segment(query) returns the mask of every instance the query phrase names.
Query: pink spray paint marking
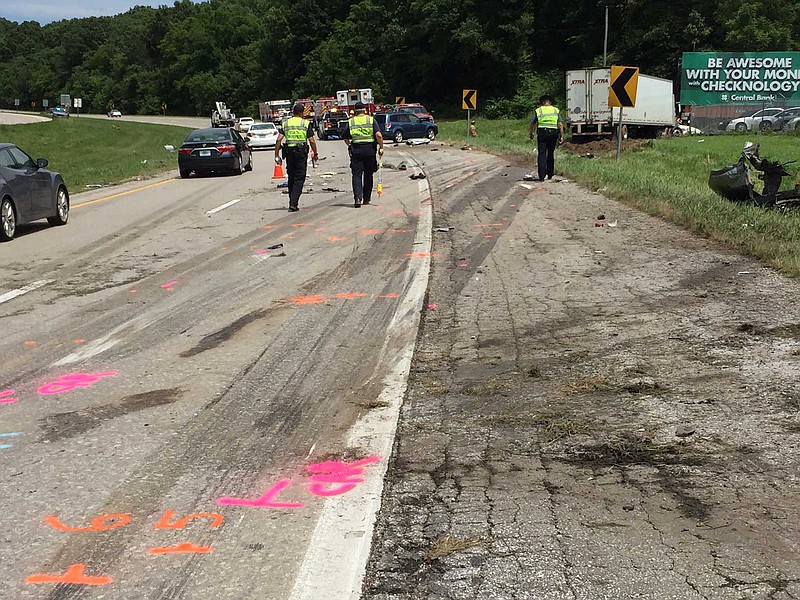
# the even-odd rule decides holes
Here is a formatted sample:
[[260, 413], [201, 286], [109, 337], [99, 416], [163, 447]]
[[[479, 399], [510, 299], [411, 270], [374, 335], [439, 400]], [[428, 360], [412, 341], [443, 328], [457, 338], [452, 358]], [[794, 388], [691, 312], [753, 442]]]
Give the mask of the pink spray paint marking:
[[19, 398], [11, 397], [15, 395], [15, 390], [6, 390], [1, 392], [0, 393], [0, 404], [9, 404], [17, 402]]
[[113, 372], [104, 372], [100, 373], [77, 373], [64, 375], [55, 381], [46, 384], [37, 389], [37, 393], [44, 395], [53, 395], [68, 392], [80, 387], [90, 387], [102, 378], [115, 376], [119, 373]]
[[268, 251], [265, 249], [259, 249], [255, 251], [255, 254], [259, 255], [264, 254]]
[[316, 496], [327, 497], [344, 494], [352, 490], [360, 483], [364, 482], [363, 474], [365, 466], [382, 460], [377, 456], [372, 456], [349, 464], [339, 461], [327, 461], [310, 465], [305, 468], [314, 475], [310, 476], [311, 484], [308, 491]]
[[439, 305], [435, 303], [431, 303], [426, 306], [427, 309], [431, 309], [432, 310], [437, 309]]
[[285, 479], [277, 482], [265, 493], [255, 500], [251, 500], [242, 498], [224, 497], [218, 499], [216, 504], [263, 508], [286, 509], [292, 509], [303, 508], [303, 503], [280, 502], [274, 500], [283, 490], [291, 485], [291, 479]]

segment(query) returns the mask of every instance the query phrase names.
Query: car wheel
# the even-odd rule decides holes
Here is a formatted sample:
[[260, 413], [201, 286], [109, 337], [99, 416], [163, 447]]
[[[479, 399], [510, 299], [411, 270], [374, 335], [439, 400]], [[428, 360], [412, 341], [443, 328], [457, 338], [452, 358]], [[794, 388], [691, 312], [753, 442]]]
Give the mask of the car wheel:
[[56, 215], [47, 218], [50, 225], [57, 226], [66, 225], [69, 218], [70, 206], [69, 197], [66, 189], [64, 186], [60, 186], [57, 192], [56, 207]]
[[246, 165], [244, 170], [249, 172], [253, 170], [252, 153], [251, 151], [247, 165]]
[[399, 144], [403, 141], [404, 137], [402, 130], [397, 130], [394, 134], [393, 138], [394, 142]]
[[181, 169], [179, 170], [180, 176], [181, 178], [185, 179], [189, 177], [191, 172], [190, 170]]
[[9, 241], [13, 239], [16, 228], [16, 215], [13, 203], [9, 197], [5, 197], [0, 203], [0, 241]]
[[737, 123], [735, 126], [735, 130], [738, 132], [746, 132], [747, 130], [747, 125], [744, 123]]
[[436, 136], [435, 130], [432, 127], [427, 129], [426, 133], [426, 137], [431, 141], [435, 140]]
[[676, 127], [672, 129], [672, 136], [675, 137], [680, 137], [683, 135], [683, 131], [680, 128]]
[[772, 131], [773, 127], [773, 125], [771, 121], [767, 120], [763, 120], [760, 124], [759, 128], [761, 132], [765, 132]]

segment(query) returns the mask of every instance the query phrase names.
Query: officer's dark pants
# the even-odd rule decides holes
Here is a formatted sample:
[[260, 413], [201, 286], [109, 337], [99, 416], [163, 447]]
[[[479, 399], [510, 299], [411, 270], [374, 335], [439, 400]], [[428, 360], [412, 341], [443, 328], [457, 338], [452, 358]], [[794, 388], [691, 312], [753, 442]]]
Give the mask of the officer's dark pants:
[[361, 201], [368, 202], [371, 200], [371, 195], [373, 187], [373, 175], [378, 169], [375, 144], [370, 143], [366, 144], [351, 144], [351, 158], [350, 163], [352, 174], [352, 184], [354, 199], [357, 202]]
[[307, 166], [308, 146], [305, 145], [300, 147], [288, 147], [286, 150], [286, 165], [288, 180], [289, 202], [289, 207], [294, 208], [298, 207], [299, 198], [302, 193], [307, 173]]
[[538, 152], [538, 178], [542, 181], [545, 177], [552, 178], [554, 171], [554, 152], [558, 143], [559, 135], [558, 129], [548, 129], [539, 127], [537, 132]]

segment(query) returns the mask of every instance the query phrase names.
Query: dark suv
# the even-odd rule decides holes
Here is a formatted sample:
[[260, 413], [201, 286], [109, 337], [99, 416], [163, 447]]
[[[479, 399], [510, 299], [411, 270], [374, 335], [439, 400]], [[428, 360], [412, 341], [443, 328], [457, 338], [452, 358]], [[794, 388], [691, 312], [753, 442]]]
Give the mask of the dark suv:
[[338, 111], [326, 111], [319, 123], [319, 138], [322, 140], [326, 140], [332, 136], [341, 137], [341, 132], [346, 123], [348, 116], [347, 112], [343, 110]]
[[401, 143], [404, 139], [421, 138], [427, 138], [433, 141], [438, 133], [438, 126], [431, 120], [425, 120], [416, 115], [408, 113], [378, 113], [374, 115], [385, 140], [392, 140], [396, 143]]

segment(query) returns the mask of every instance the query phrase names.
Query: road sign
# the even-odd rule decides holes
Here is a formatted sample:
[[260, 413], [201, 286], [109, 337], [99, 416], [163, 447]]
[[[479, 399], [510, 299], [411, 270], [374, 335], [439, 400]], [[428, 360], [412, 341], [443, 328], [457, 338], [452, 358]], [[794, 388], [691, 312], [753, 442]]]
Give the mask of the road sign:
[[49, 106], [49, 100], [47, 99], [43, 99], [42, 104], [44, 108], [48, 108]]
[[74, 98], [73, 101], [73, 106], [76, 108], [82, 108], [82, 99], [80, 98]]
[[67, 107], [71, 106], [71, 98], [69, 94], [60, 94], [60, 105]]
[[462, 93], [462, 110], [476, 110], [477, 104], [477, 90], [471, 89], [465, 89]]
[[20, 104], [20, 99], [15, 99], [14, 101], [14, 105], [18, 107]]
[[609, 96], [608, 105], [611, 107], [634, 107], [636, 103], [638, 85], [639, 67], [615, 66], [611, 66], [611, 79], [609, 87]]
[[406, 99], [405, 97], [397, 96], [395, 99], [395, 104], [404, 104], [406, 103]]

